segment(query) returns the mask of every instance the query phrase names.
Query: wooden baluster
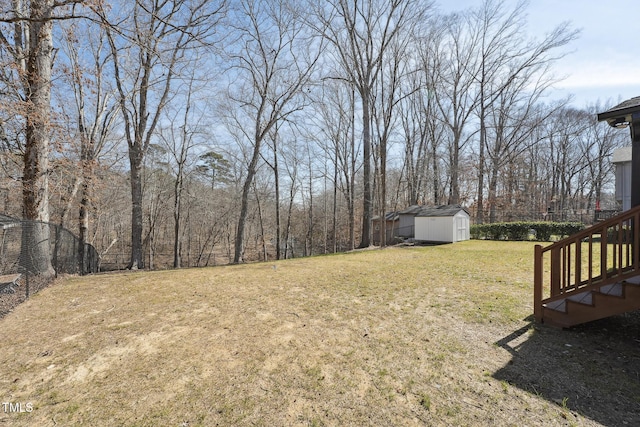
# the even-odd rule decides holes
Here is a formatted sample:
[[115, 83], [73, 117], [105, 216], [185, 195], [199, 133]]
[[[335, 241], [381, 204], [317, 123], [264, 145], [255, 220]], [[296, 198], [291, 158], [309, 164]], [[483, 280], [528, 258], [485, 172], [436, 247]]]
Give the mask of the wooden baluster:
[[571, 258], [571, 244], [567, 244], [565, 252], [565, 258], [563, 268], [565, 271], [565, 277], [563, 281], [562, 292], [566, 292], [568, 288], [572, 288], [573, 284], [571, 280], [571, 271], [572, 265]]
[[608, 228], [604, 226], [601, 234], [600, 247], [601, 245], [600, 266], [600, 276], [601, 280], [607, 278], [607, 238]]
[[542, 298], [543, 264], [543, 260], [542, 245], [535, 245], [534, 254], [534, 318], [539, 324], [542, 320]]
[[582, 244], [581, 240], [577, 240], [576, 242], [575, 261], [575, 281], [577, 286], [581, 285], [582, 279], [582, 256], [581, 252], [582, 252], [581, 248]]
[[551, 250], [551, 276], [550, 291], [552, 297], [560, 294], [561, 284], [561, 248], [558, 247]]
[[618, 226], [618, 238], [616, 243], [616, 247], [618, 255], [617, 270], [617, 274], [620, 275], [622, 274], [623, 263], [622, 252], [624, 240], [624, 221], [621, 221]]
[[588, 241], [588, 284], [591, 285], [593, 280], [593, 235], [590, 235]]

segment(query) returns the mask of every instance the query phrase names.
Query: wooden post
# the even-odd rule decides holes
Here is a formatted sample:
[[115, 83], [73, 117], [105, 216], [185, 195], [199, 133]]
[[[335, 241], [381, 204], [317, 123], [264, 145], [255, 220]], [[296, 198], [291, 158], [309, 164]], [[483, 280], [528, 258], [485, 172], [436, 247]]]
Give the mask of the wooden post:
[[631, 207], [640, 206], [640, 113], [633, 113], [632, 120], [630, 123], [630, 127], [632, 142], [632, 163], [631, 170], [632, 168], [631, 177]]
[[561, 294], [561, 276], [562, 270], [561, 259], [562, 261], [561, 252], [562, 247], [558, 247], [551, 250], [551, 263], [550, 267], [551, 271], [550, 296], [554, 296]]
[[543, 270], [542, 247], [541, 245], [535, 245], [534, 254], [534, 318], [537, 323], [541, 323], [543, 319], [542, 318], [542, 290]]
[[636, 271], [640, 270], [640, 251], [633, 249], [640, 245], [640, 213], [636, 212], [632, 221], [631, 229], [632, 239], [631, 247], [633, 262], [633, 270]]
[[[640, 113], [632, 113], [632, 119], [630, 123], [630, 130], [632, 142], [631, 191], [631, 208], [633, 208], [640, 205]], [[637, 259], [638, 250], [635, 245], [635, 238], [631, 248], [632, 254], [634, 261]], [[632, 233], [635, 237], [637, 233], [636, 229], [640, 224], [633, 220], [632, 227]], [[637, 268], [637, 264], [634, 263], [634, 267]]]

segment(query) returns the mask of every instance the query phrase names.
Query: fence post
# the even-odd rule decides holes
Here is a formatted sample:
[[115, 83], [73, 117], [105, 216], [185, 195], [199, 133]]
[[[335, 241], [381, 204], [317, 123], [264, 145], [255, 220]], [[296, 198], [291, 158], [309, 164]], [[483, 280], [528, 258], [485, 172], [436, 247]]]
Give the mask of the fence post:
[[537, 323], [542, 323], [542, 288], [543, 272], [542, 245], [535, 245], [534, 254], [534, 318]]

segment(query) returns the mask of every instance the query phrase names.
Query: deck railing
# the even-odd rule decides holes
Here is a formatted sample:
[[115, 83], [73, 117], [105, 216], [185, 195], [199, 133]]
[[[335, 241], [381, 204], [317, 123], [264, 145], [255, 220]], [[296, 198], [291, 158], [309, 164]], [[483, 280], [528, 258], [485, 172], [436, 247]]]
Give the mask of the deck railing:
[[625, 278], [640, 273], [640, 205], [619, 215], [594, 225], [576, 234], [545, 247], [536, 244], [534, 259], [534, 314], [536, 321], [542, 322], [543, 304], [565, 298], [574, 292], [595, 289], [608, 284], [619, 282]]

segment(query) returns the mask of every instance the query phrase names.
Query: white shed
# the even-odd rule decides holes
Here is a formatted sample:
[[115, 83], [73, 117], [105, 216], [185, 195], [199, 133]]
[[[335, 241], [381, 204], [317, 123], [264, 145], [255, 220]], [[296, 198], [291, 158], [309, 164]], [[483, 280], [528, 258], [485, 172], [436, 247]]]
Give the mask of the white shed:
[[449, 243], [467, 240], [470, 238], [470, 215], [465, 209], [458, 205], [445, 205], [434, 207], [423, 207], [420, 212], [415, 216], [415, 240], [421, 241]]

